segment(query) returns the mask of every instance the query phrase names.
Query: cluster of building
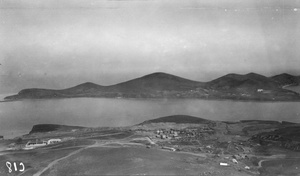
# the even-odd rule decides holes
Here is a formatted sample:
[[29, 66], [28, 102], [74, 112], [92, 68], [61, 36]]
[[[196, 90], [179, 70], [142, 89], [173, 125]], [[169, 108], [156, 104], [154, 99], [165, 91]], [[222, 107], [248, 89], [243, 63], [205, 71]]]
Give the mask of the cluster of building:
[[182, 137], [201, 137], [201, 134], [204, 133], [208, 133], [213, 132], [213, 130], [207, 127], [204, 127], [200, 128], [195, 128], [178, 130], [172, 129], [161, 129], [156, 131], [155, 133], [157, 138], [166, 139], [178, 139]]
[[[230, 162], [229, 163], [225, 161], [226, 162], [222, 161], [224, 162], [220, 162], [220, 166], [230, 166], [232, 164], [238, 165], [239, 163], [237, 159], [236, 158], [232, 158]], [[244, 169], [248, 170], [252, 169], [248, 166], [246, 165], [244, 165]], [[229, 157], [224, 157], [227, 159], [229, 159]], [[240, 164], [240, 168], [242, 165], [244, 164], [241, 165]]]
[[176, 139], [180, 138], [179, 136], [179, 132], [173, 129], [165, 130], [166, 129], [162, 130], [157, 130], [156, 132], [156, 136], [157, 138], [166, 139]]

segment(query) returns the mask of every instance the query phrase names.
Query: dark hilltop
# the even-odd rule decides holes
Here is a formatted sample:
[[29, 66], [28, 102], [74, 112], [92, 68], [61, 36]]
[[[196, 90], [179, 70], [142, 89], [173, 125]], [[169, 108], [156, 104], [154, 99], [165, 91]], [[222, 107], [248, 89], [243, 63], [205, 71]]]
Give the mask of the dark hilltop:
[[200, 124], [207, 124], [213, 121], [205, 119], [204, 119], [197, 117], [185, 115], [173, 115], [171, 116], [167, 116], [154, 119], [145, 121], [139, 125], [143, 125], [153, 123], [174, 123], [178, 124], [183, 123]]

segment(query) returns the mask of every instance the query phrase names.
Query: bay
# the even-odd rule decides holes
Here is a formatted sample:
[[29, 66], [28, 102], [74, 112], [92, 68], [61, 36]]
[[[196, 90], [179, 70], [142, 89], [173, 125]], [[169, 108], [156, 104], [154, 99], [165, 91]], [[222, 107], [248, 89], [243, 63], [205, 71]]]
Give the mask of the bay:
[[254, 120], [270, 120], [300, 122], [300, 102], [254, 102], [232, 101], [203, 100], [195, 99], [119, 99], [97, 98], [70, 98], [67, 99], [26, 100], [0, 103], [0, 134], [7, 138], [11, 138], [28, 133], [34, 124], [53, 124], [74, 125], [90, 127], [102, 127], [109, 126], [113, 127], [134, 125], [150, 119], [171, 115], [175, 115], [179, 114], [186, 115], [190, 115], [207, 119], [225, 121]]

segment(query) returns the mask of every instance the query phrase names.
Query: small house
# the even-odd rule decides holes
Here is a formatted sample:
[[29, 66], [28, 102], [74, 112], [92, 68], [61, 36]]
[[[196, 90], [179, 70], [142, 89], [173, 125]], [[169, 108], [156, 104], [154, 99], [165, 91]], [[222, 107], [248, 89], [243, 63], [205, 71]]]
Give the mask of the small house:
[[178, 136], [178, 133], [175, 131], [173, 136], [176, 137]]
[[163, 146], [162, 149], [166, 149], [174, 152], [175, 151], [177, 150], [175, 148]]
[[257, 92], [263, 92], [265, 90], [261, 89], [257, 89]]
[[232, 161], [233, 163], [238, 164], [238, 161], [236, 159], [232, 159]]
[[230, 166], [228, 165], [230, 164], [226, 163], [221, 162], [220, 165], [221, 166]]

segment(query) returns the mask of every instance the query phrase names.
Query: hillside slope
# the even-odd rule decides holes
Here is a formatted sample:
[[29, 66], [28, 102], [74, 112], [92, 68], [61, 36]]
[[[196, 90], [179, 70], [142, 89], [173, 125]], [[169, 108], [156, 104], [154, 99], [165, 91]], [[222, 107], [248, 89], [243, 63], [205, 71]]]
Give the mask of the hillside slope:
[[271, 79], [275, 81], [281, 86], [296, 86], [300, 84], [300, 78], [299, 76], [295, 76], [285, 73], [277, 75], [276, 75], [272, 77], [270, 77]]
[[214, 89], [222, 89], [220, 90], [232, 89], [236, 90], [241, 89], [253, 90], [255, 91], [258, 89], [277, 89], [279, 88], [279, 84], [275, 81], [271, 79], [261, 75], [253, 73], [250, 73], [245, 75], [233, 74], [229, 74], [209, 82], [208, 81], [208, 86]]
[[211, 90], [210, 97], [219, 98], [230, 99], [253, 100], [283, 101], [288, 100], [295, 100], [299, 99], [299, 94], [295, 92], [289, 90], [283, 89], [281, 84], [277, 81], [271, 78], [266, 77], [255, 73], [244, 74], [246, 75], [233, 74], [229, 74], [216, 79], [206, 83], [206, 89]]

